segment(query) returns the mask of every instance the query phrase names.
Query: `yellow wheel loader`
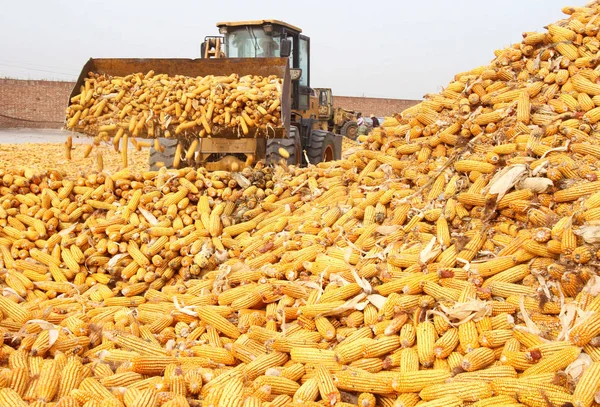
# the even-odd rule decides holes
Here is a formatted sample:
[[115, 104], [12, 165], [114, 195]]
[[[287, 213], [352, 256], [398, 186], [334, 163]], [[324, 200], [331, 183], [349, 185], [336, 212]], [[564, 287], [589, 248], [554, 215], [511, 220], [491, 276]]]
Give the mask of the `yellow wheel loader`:
[[[270, 126], [266, 129], [256, 129], [252, 137], [240, 137], [240, 132], [232, 128], [216, 128], [208, 135], [189, 130], [177, 135], [175, 131], [165, 130], [163, 134], [149, 134], [146, 128], [142, 126], [137, 133], [136, 138], [158, 138], [158, 143], [154, 143], [150, 151], [150, 162], [152, 170], [162, 166], [172, 167], [176, 152], [187, 151], [194, 142], [195, 153], [182, 157], [180, 165], [203, 166], [209, 169], [229, 169], [233, 165], [241, 166], [249, 161], [264, 160], [275, 162], [285, 159], [288, 164], [301, 165], [313, 164], [341, 158], [342, 137], [329, 130], [326, 123], [328, 119], [319, 114], [319, 98], [317, 92], [310, 87], [310, 38], [301, 34], [301, 29], [277, 20], [259, 20], [257, 21], [223, 22], [217, 24], [220, 36], [207, 36], [201, 46], [201, 59], [90, 59], [83, 68], [71, 95], [71, 103], [82, 91], [86, 78], [99, 74], [108, 77], [125, 77], [132, 74], [151, 72], [171, 76], [181, 75], [193, 78], [206, 76], [251, 75], [269, 76], [274, 75], [282, 79], [280, 109], [280, 120], [275, 128]], [[172, 123], [168, 129], [175, 129], [176, 123]], [[149, 116], [160, 114], [156, 109]], [[123, 108], [116, 104], [116, 109]]]

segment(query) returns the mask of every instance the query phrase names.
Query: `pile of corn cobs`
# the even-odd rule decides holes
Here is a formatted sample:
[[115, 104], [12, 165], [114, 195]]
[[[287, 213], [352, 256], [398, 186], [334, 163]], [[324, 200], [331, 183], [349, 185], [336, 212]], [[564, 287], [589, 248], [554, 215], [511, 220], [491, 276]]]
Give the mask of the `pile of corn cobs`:
[[563, 9], [570, 18], [549, 26], [547, 33], [525, 33], [523, 42], [498, 52], [490, 65], [457, 75], [444, 91], [386, 121], [370, 135], [366, 148], [357, 148], [344, 160], [304, 168], [259, 166], [234, 173], [186, 169], [139, 173], [127, 170], [64, 180], [59, 172], [4, 171], [0, 191], [0, 248], [4, 296], [0, 300], [3, 335], [0, 406], [79, 406], [424, 406], [596, 406], [600, 373], [600, 280], [597, 274], [600, 243], [600, 146], [597, 127], [600, 115], [598, 2], [585, 7]]

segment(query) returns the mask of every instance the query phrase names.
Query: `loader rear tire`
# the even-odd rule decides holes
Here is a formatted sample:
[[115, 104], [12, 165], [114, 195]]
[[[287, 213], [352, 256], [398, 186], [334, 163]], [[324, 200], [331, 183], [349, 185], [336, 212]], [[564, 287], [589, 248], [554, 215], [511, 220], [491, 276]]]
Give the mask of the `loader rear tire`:
[[156, 171], [161, 168], [157, 163], [163, 163], [165, 167], [172, 168], [175, 155], [176, 148], [178, 143], [178, 139], [172, 138], [159, 138], [160, 145], [164, 147], [164, 151], [156, 150], [153, 143], [150, 149], [149, 164], [151, 171]]
[[308, 158], [311, 164], [315, 165], [321, 162], [331, 161], [335, 159], [335, 149], [334, 134], [327, 131], [319, 130], [313, 130], [311, 134], [311, 140], [310, 147], [306, 148]]
[[[267, 150], [266, 159], [268, 164], [278, 164], [283, 158], [288, 165], [299, 165], [301, 161], [301, 144], [298, 129], [294, 126], [290, 126], [290, 133], [289, 137], [280, 139], [271, 139], [267, 140]], [[280, 154], [279, 149], [282, 148], [287, 151], [289, 157], [286, 159]]]
[[358, 135], [358, 126], [356, 122], [357, 121], [349, 121], [344, 124], [340, 130], [340, 134], [349, 138], [355, 141]]

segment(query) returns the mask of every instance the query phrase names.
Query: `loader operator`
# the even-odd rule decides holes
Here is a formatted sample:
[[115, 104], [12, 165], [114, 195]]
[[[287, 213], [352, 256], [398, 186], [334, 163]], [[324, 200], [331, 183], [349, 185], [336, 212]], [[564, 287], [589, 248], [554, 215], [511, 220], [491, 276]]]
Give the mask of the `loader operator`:
[[259, 49], [256, 56], [259, 57], [273, 57], [278, 55], [279, 45], [273, 38], [269, 37], [267, 38], [263, 38], [258, 41]]
[[275, 57], [279, 55], [279, 44], [271, 36], [258, 38], [257, 37], [252, 30], [242, 31], [232, 34], [229, 44], [229, 55], [235, 57]]

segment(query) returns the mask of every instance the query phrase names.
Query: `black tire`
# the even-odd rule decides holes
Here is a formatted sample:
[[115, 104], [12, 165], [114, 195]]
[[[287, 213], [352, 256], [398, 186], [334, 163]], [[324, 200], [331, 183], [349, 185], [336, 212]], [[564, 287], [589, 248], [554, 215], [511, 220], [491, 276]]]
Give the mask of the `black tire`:
[[284, 149], [288, 152], [289, 156], [286, 161], [288, 165], [299, 165], [301, 158], [299, 155], [301, 153], [301, 149], [298, 129], [294, 126], [290, 126], [290, 133], [289, 137], [280, 139], [271, 139], [267, 140], [267, 152], [266, 157], [267, 163], [278, 164], [283, 158], [279, 152], [280, 147]]
[[330, 161], [335, 159], [335, 149], [334, 134], [323, 130], [313, 130], [311, 134], [310, 147], [307, 147], [307, 154], [310, 164], [314, 165], [326, 161]]
[[354, 140], [358, 137], [358, 125], [356, 121], [349, 121], [344, 124], [340, 130], [340, 134]]

